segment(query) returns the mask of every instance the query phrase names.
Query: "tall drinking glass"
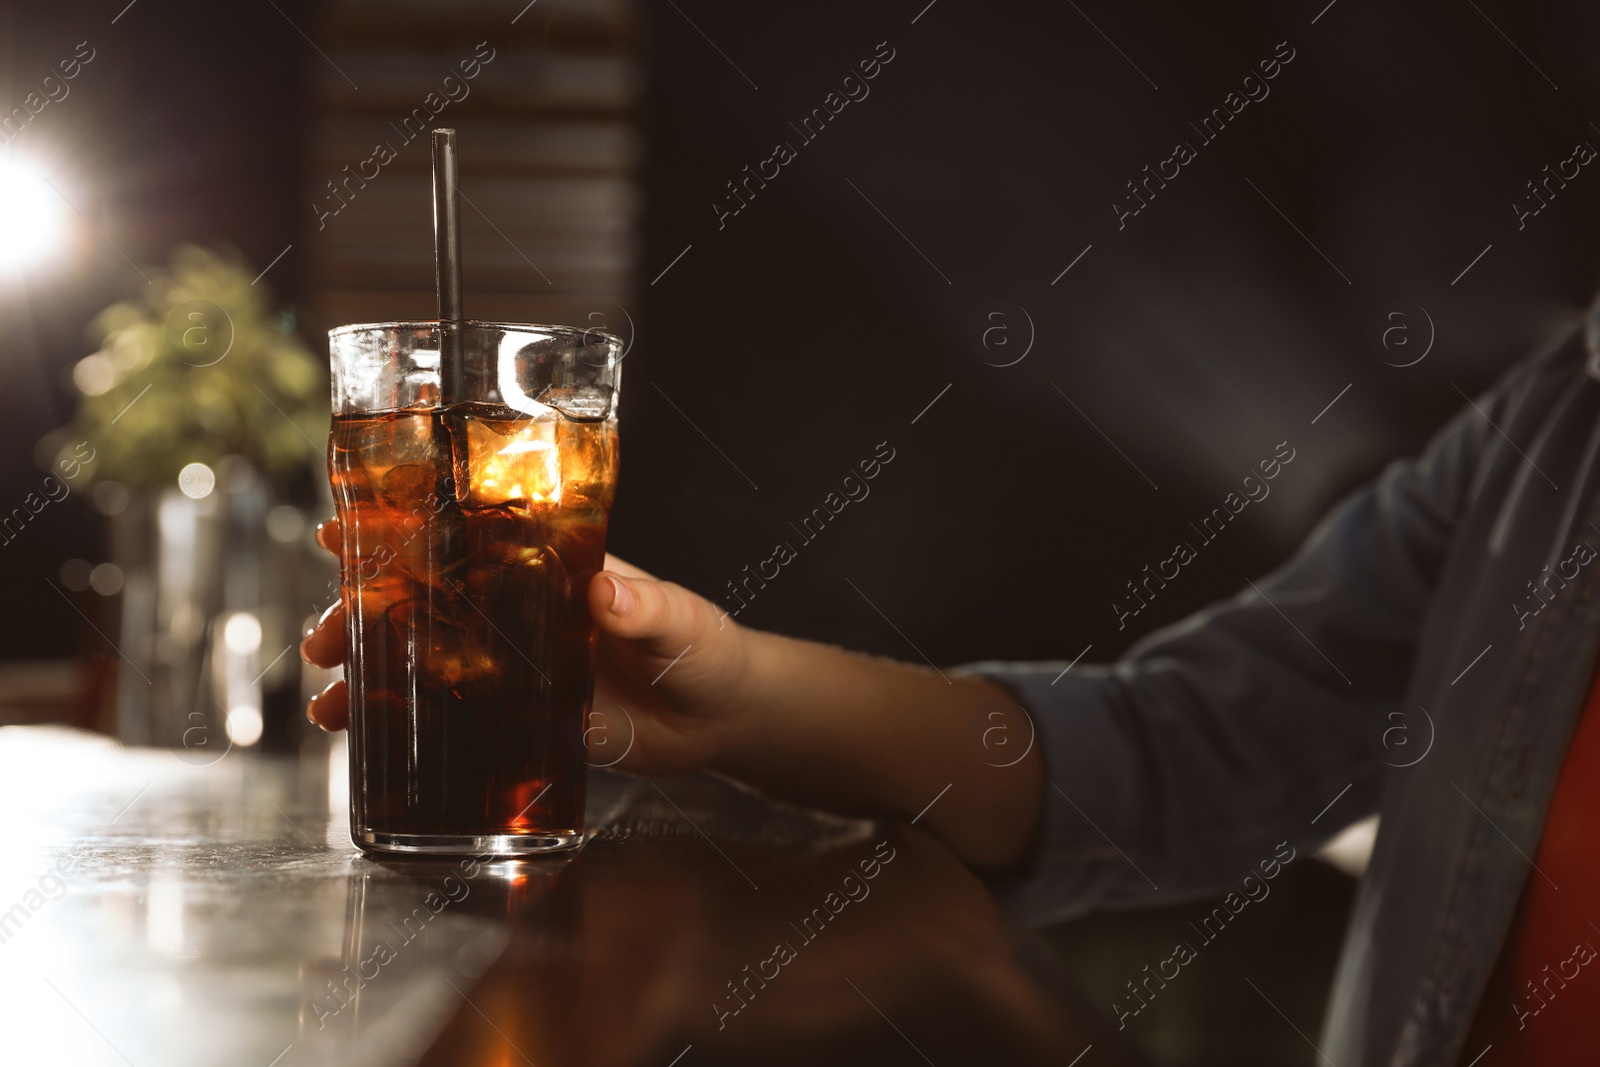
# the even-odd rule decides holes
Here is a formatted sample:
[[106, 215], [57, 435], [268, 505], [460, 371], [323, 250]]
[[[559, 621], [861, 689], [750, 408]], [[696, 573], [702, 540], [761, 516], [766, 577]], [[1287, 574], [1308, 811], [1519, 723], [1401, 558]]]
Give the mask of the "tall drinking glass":
[[571, 848], [581, 843], [585, 786], [584, 727], [593, 688], [597, 632], [586, 606], [587, 583], [601, 567], [618, 462], [616, 411], [621, 343], [607, 333], [556, 326], [474, 322], [457, 325], [463, 368], [460, 398], [440, 404], [440, 323], [417, 321], [349, 325], [330, 331], [334, 415], [329, 465], [342, 536], [341, 583], [349, 646], [351, 829], [357, 846], [380, 852], [511, 855]]

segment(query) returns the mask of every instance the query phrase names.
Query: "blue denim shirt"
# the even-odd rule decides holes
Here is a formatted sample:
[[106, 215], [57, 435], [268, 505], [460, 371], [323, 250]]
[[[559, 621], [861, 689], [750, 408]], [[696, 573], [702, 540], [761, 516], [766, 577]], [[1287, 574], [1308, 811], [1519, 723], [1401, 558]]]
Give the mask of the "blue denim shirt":
[[1103, 905], [1154, 901], [1234, 889], [1284, 842], [1308, 851], [1360, 816], [1382, 813], [1374, 854], [1349, 921], [1319, 1050], [1340, 1067], [1452, 1065], [1482, 1051], [1461, 1047], [1531, 869], [1553, 787], [1591, 682], [1600, 626], [1600, 380], [1600, 324], [1592, 313], [1551, 347], [1518, 366], [1438, 432], [1420, 457], [1397, 462], [1330, 512], [1290, 561], [1236, 596], [1151, 636], [1111, 666], [987, 663], [969, 667], [1010, 688], [1034, 717], [1048, 777], [1037, 845], [1027, 868], [991, 884], [1024, 919], [1045, 920]]

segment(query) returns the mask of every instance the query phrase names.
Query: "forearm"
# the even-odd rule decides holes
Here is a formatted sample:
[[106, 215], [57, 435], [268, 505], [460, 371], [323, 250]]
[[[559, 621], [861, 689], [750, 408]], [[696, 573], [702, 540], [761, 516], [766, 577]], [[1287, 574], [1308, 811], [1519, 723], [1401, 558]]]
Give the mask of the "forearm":
[[1032, 724], [1007, 692], [982, 678], [944, 675], [937, 671], [756, 631], [745, 631], [748, 664], [739, 691], [744, 705], [719, 746], [713, 769], [795, 802], [841, 811], [911, 817], [943, 838], [966, 861], [983, 867], [1004, 867], [1019, 862], [1032, 838], [1043, 785], [1042, 760], [1032, 745]]

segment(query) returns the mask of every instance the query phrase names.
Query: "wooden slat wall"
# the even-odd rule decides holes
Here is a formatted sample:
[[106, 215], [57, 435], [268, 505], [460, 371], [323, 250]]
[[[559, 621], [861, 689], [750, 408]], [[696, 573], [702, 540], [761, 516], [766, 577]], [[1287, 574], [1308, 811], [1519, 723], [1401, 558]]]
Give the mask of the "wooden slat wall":
[[[313, 288], [311, 331], [349, 322], [431, 317], [434, 313], [429, 144], [406, 119], [432, 92], [444, 97], [444, 81], [486, 41], [495, 55], [467, 85], [466, 98], [449, 102], [430, 123], [460, 131], [465, 307], [469, 318], [594, 324], [626, 303], [633, 279], [638, 201], [636, 178], [640, 142], [635, 123], [639, 86], [637, 11], [627, 0], [399, 0], [331, 0], [311, 35], [327, 57], [311, 61], [306, 240]], [[373, 179], [352, 181], [380, 143], [398, 153]]]

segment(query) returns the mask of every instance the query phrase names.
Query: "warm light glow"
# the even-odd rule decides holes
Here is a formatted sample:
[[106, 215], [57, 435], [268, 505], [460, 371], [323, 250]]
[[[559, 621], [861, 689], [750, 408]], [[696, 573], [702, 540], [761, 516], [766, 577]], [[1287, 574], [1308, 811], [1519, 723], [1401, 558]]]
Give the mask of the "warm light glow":
[[116, 565], [108, 562], [93, 567], [90, 573], [89, 584], [94, 591], [102, 595], [109, 596], [115, 595], [123, 588], [124, 576], [120, 568]]
[[483, 502], [525, 501], [531, 503], [555, 504], [560, 502], [562, 491], [562, 468], [561, 453], [555, 439], [556, 419], [529, 419], [509, 438], [486, 427], [475, 426], [469, 429], [469, 446], [472, 456], [474, 473], [473, 496]]
[[67, 219], [65, 203], [40, 170], [25, 159], [0, 157], [0, 271], [14, 271], [33, 266], [47, 258], [61, 243]]
[[211, 493], [215, 485], [215, 474], [207, 465], [200, 463], [191, 463], [182, 468], [178, 477], [178, 486], [185, 496], [196, 500], [203, 499]]
[[236, 612], [228, 617], [224, 627], [224, 642], [230, 652], [240, 656], [246, 656], [258, 652], [262, 639], [262, 628], [256, 616], [247, 612]]
[[109, 359], [103, 355], [96, 353], [85, 357], [76, 364], [72, 372], [73, 382], [80, 391], [87, 396], [98, 396], [106, 392], [116, 384], [117, 376], [115, 367]]
[[184, 883], [176, 878], [158, 876], [151, 879], [147, 891], [146, 933], [149, 946], [155, 952], [166, 957], [183, 958], [192, 954], [186, 952]]
[[518, 439], [500, 450], [498, 455], [517, 455], [535, 451], [543, 451], [554, 447], [549, 441], [533, 439]]
[[249, 705], [241, 705], [229, 709], [225, 722], [225, 730], [230, 741], [242, 747], [248, 747], [257, 743], [262, 736], [264, 723], [261, 711], [256, 707]]

